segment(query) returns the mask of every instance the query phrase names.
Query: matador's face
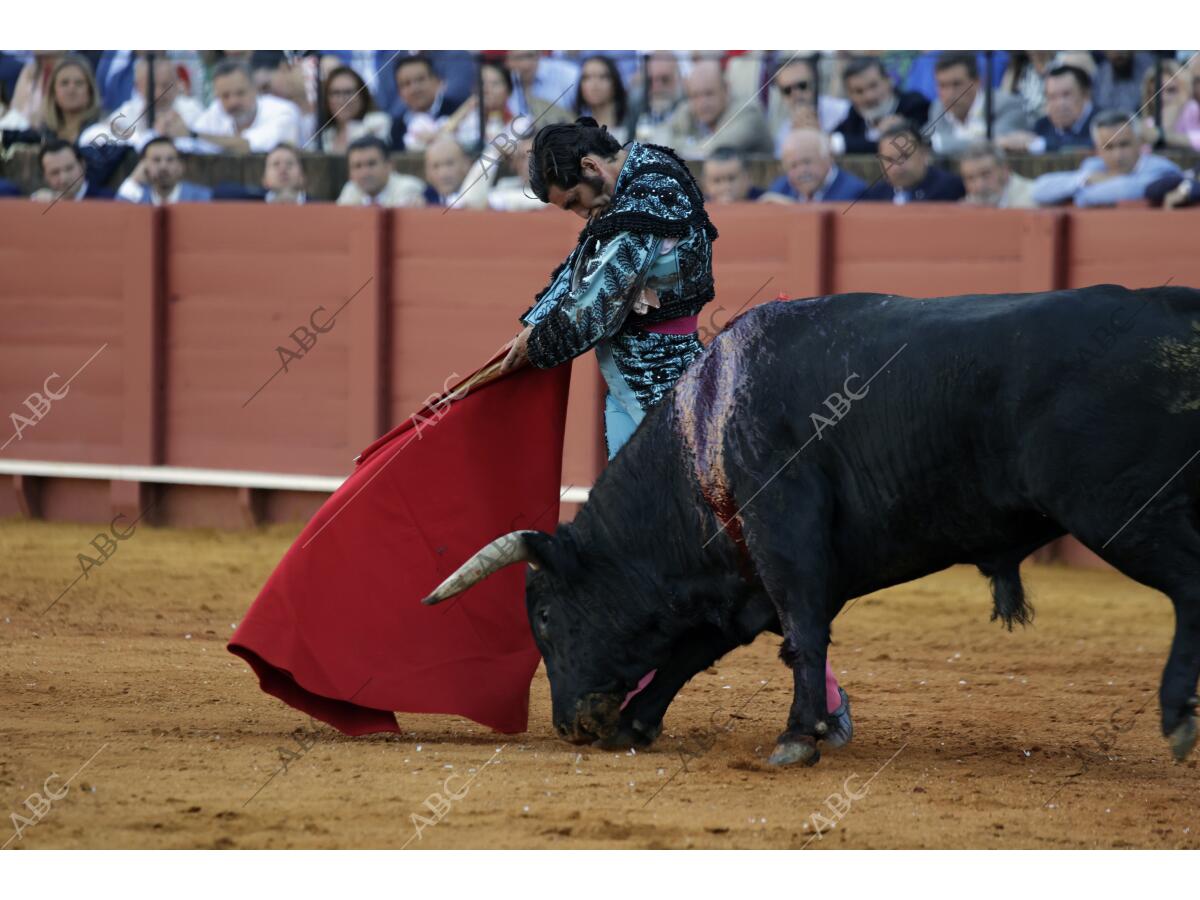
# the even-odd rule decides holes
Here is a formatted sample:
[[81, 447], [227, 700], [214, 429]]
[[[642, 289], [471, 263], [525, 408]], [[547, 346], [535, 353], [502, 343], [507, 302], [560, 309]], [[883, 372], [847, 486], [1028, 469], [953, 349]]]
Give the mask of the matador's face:
[[601, 212], [611, 201], [620, 167], [613, 162], [589, 155], [580, 160], [581, 176], [579, 183], [567, 189], [551, 184], [548, 193], [548, 202], [588, 220]]

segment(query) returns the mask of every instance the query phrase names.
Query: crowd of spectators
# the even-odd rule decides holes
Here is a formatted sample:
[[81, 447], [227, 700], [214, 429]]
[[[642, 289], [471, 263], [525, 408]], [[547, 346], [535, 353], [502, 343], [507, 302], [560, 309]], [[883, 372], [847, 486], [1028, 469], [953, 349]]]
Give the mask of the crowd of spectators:
[[[640, 140], [668, 145], [687, 160], [703, 161], [702, 187], [710, 201], [789, 204], [822, 201], [908, 203], [949, 202], [1003, 208], [1059, 205], [1096, 206], [1146, 199], [1170, 208], [1197, 203], [1196, 167], [1185, 171], [1163, 152], [1190, 163], [1200, 151], [1200, 57], [1189, 51], [957, 51], [866, 54], [769, 52], [499, 51], [477, 54], [461, 51], [36, 51], [0, 54], [0, 149], [9, 156], [21, 145], [36, 146], [42, 184], [29, 195], [36, 201], [114, 199], [147, 204], [238, 199], [282, 203], [312, 203], [304, 166], [314, 153], [345, 159], [346, 182], [335, 194], [338, 205], [443, 206], [521, 210], [542, 207], [527, 188], [530, 138], [542, 125], [590, 115], [621, 141]], [[187, 160], [204, 155], [265, 155], [258, 184], [196, 184], [185, 179]], [[1031, 179], [1012, 171], [1012, 156], [1052, 156], [1055, 170]], [[405, 175], [392, 164], [395, 153], [422, 153], [423, 171]], [[850, 170], [847, 158], [865, 155], [878, 161], [874, 178]], [[754, 165], [772, 159], [777, 177], [755, 184]], [[14, 184], [0, 180], [0, 194], [14, 194]]]

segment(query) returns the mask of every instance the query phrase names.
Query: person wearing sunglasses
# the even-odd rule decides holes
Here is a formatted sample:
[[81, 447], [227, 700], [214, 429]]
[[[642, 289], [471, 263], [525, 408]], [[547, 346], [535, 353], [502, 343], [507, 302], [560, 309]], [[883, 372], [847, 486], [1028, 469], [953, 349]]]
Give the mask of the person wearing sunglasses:
[[787, 135], [797, 129], [816, 129], [827, 134], [832, 132], [850, 111], [850, 102], [844, 98], [818, 94], [816, 78], [811, 62], [806, 58], [796, 58], [787, 61], [780, 67], [772, 80], [776, 95], [771, 101], [769, 113], [775, 142], [775, 155], [779, 158]]

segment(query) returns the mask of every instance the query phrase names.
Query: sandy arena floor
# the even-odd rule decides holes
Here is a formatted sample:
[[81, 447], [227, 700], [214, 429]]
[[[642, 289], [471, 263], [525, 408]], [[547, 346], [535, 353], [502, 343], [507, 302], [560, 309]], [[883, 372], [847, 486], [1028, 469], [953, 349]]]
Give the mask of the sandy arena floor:
[[[225, 650], [226, 639], [299, 528], [244, 533], [142, 528], [44, 613], [75, 575], [97, 527], [0, 521], [0, 815], [0, 839], [15, 848], [686, 848], [1195, 848], [1200, 845], [1200, 776], [1195, 759], [1175, 765], [1159, 732], [1156, 692], [1174, 621], [1167, 599], [1116, 574], [1031, 565], [1025, 573], [1038, 614], [1035, 626], [1009, 634], [990, 622], [987, 585], [973, 569], [960, 568], [859, 600], [836, 621], [833, 661], [853, 699], [855, 742], [809, 769], [774, 770], [764, 763], [786, 716], [791, 684], [772, 635], [734, 653], [685, 688], [667, 715], [665, 733], [654, 750], [633, 755], [578, 750], [552, 737], [544, 672], [533, 683], [531, 733], [504, 737], [457, 718], [400, 716], [404, 735], [349, 739], [262, 694], [246, 666]], [[48, 789], [58, 796], [36, 823], [24, 800]], [[61, 784], [86, 763], [63, 795]]]

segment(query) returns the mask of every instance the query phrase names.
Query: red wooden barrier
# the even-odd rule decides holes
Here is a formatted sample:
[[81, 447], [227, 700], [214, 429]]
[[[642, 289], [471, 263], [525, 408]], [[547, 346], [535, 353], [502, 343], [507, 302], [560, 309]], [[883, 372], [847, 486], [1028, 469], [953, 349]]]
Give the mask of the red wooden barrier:
[[[32, 422], [0, 452], [0, 459], [177, 466], [333, 475], [348, 473], [357, 452], [453, 379], [479, 364], [518, 330], [517, 319], [573, 244], [581, 222], [556, 211], [518, 214], [464, 211], [343, 209], [325, 204], [286, 209], [250, 204], [180, 205], [163, 210], [119, 204], [61, 203], [50, 208], [14, 199], [0, 204], [0, 410]], [[975, 210], [940, 204], [902, 208], [862, 203], [795, 207], [756, 205], [716, 206], [709, 212], [722, 235], [715, 246], [716, 298], [701, 316], [701, 334], [708, 338], [738, 312], [783, 293], [796, 297], [865, 290], [918, 296], [1050, 289], [1109, 281], [1135, 286], [1200, 283], [1200, 259], [1194, 251], [1200, 214], [1141, 209], [1014, 211]], [[231, 525], [308, 516], [325, 495], [312, 493], [7, 475], [10, 490], [0, 491], [0, 515], [41, 515], [52, 519], [101, 520], [155, 503], [153, 518], [170, 523]], [[563, 482], [588, 487], [603, 464], [602, 383], [592, 356], [575, 363]], [[55, 390], [94, 354], [65, 395], [36, 415], [40, 395]]]

